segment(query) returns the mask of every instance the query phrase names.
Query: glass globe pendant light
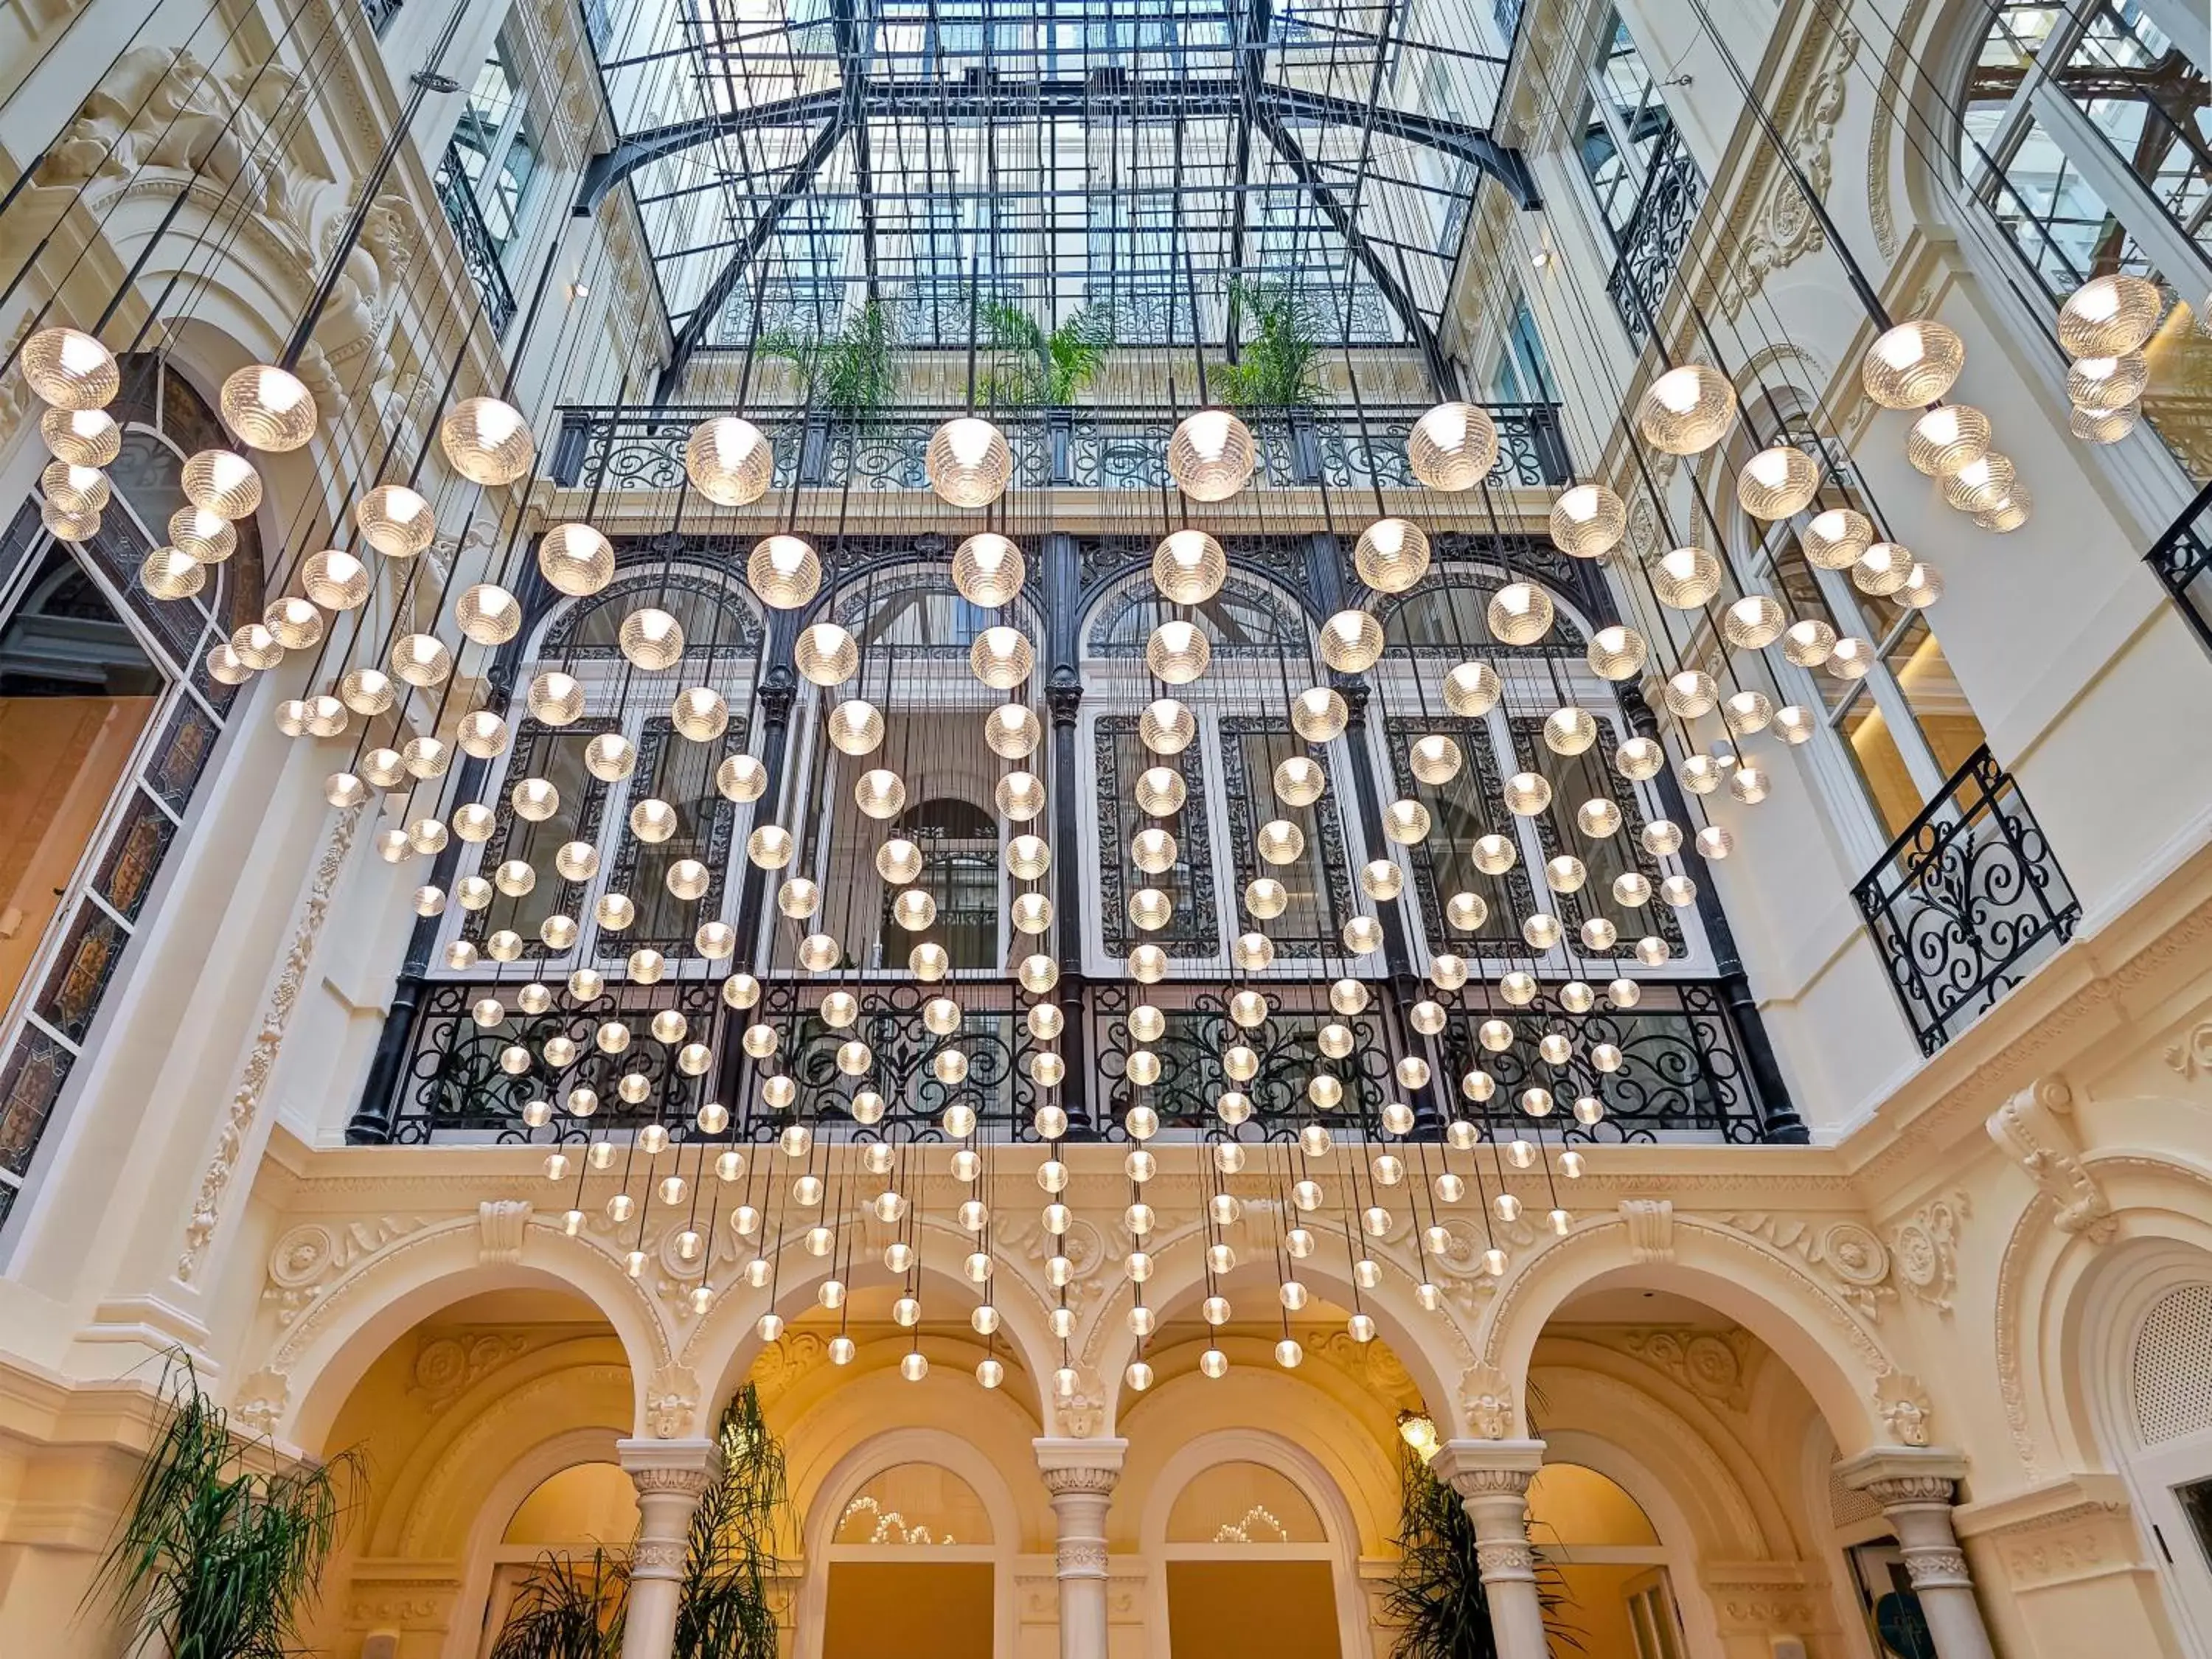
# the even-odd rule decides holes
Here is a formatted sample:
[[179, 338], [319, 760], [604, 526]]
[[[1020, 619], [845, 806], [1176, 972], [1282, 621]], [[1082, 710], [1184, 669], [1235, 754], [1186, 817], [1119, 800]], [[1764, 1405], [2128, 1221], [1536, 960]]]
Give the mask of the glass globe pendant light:
[[745, 506], [759, 500], [772, 483], [774, 459], [772, 447], [764, 434], [752, 422], [735, 416], [721, 416], [701, 422], [691, 432], [684, 454], [686, 474], [693, 486], [709, 500], [724, 506]]
[[465, 478], [489, 488], [514, 483], [530, 471], [536, 460], [535, 441], [520, 411], [498, 398], [477, 397], [460, 401], [440, 425], [440, 441], [450, 464]]
[[1929, 410], [1916, 420], [1906, 438], [1906, 455], [1910, 463], [1925, 476], [1947, 478], [1987, 453], [1991, 439], [1991, 425], [1985, 413], [1970, 405], [1952, 404]]
[[963, 415], [943, 422], [933, 434], [925, 454], [926, 471], [933, 492], [949, 504], [963, 509], [987, 507], [1001, 496], [1012, 476], [1012, 459], [1004, 434], [988, 420], [972, 415]]
[[1426, 487], [1447, 492], [1464, 491], [1480, 483], [1495, 468], [1500, 450], [1495, 424], [1480, 406], [1460, 401], [1449, 401], [1433, 406], [1415, 422], [1407, 441], [1408, 462], [1414, 477]]
[[1711, 366], [1692, 363], [1665, 371], [1652, 382], [1638, 409], [1638, 426], [1648, 442], [1665, 453], [1682, 456], [1698, 454], [1719, 441], [1735, 420], [1736, 395], [1726, 376]]
[[1250, 430], [1240, 418], [1225, 408], [1212, 407], [1198, 410], [1180, 422], [1170, 439], [1167, 453], [1167, 469], [1180, 489], [1193, 501], [1212, 503], [1228, 500], [1240, 491], [1249, 479], [1257, 455]]
[[1354, 566], [1361, 580], [1377, 592], [1397, 594], [1410, 591], [1427, 573], [1431, 558], [1429, 537], [1410, 520], [1386, 516], [1369, 526], [1358, 537], [1354, 548]]
[[85, 411], [104, 409], [118, 394], [120, 383], [119, 368], [113, 354], [94, 336], [68, 326], [54, 326], [39, 330], [25, 341], [19, 357], [27, 382], [40, 399], [57, 410]]
[[820, 562], [811, 544], [799, 537], [781, 533], [768, 536], [755, 545], [748, 562], [746, 580], [762, 603], [776, 609], [795, 609], [810, 602], [819, 590], [821, 577]]
[[1547, 529], [1554, 545], [1572, 556], [1594, 559], [1601, 557], [1619, 543], [1626, 528], [1626, 506], [1614, 491], [1601, 483], [1583, 483], [1571, 487], [1561, 494], [1548, 514]]
[[1949, 391], [1965, 365], [1965, 344], [1957, 334], [1942, 322], [1924, 319], [1896, 325], [1884, 332], [1870, 345], [1862, 363], [1862, 382], [1869, 398], [1885, 408], [1903, 410], [1936, 403]]
[[298, 449], [313, 439], [319, 416], [313, 397], [302, 381], [286, 367], [252, 364], [234, 373], [224, 382], [218, 398], [224, 423], [249, 447], [266, 452], [284, 453]]
[[2163, 313], [2163, 301], [2157, 285], [2146, 278], [2124, 272], [2094, 277], [2076, 289], [2062, 306], [2058, 319], [2059, 343], [2070, 357], [2118, 357], [2139, 350], [2149, 338]]
[[986, 532], [965, 538], [955, 553], [951, 570], [953, 584], [961, 596], [979, 607], [993, 609], [1012, 603], [1020, 591], [1025, 578], [1025, 562], [1017, 545], [1004, 535]]
[[1190, 605], [1201, 604], [1218, 592], [1227, 572], [1225, 553], [1217, 539], [1200, 530], [1186, 528], [1171, 532], [1157, 545], [1152, 563], [1152, 576], [1161, 595], [1174, 604]]
[[1809, 504], [1819, 490], [1820, 469], [1810, 456], [1793, 446], [1778, 445], [1755, 453], [1744, 465], [1738, 480], [1738, 500], [1747, 514], [1762, 520], [1773, 521], [1789, 518]]
[[[428, 549], [435, 535], [434, 514], [429, 502], [418, 492], [404, 483], [386, 483], [370, 489], [356, 506], [355, 520], [372, 548], [389, 557], [412, 557]], [[549, 541], [559, 532], [548, 532]], [[611, 550], [607, 556], [611, 569]]]

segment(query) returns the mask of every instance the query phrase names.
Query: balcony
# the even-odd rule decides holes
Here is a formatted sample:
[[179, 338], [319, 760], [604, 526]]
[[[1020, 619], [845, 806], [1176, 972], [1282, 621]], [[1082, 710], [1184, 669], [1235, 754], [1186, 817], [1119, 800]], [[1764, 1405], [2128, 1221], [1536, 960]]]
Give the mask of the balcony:
[[2072, 937], [2082, 909], [2014, 780], [1984, 748], [1976, 750], [1853, 891], [1905, 1016], [1924, 1054], [1933, 1055]]
[[[1211, 1130], [1253, 1143], [1289, 1140], [1317, 1115], [1304, 1091], [1319, 1026], [1333, 1018], [1324, 981], [1270, 981], [1271, 1018], [1256, 1030], [1231, 1025], [1226, 984], [1063, 981], [1053, 995], [1068, 1018], [1057, 1044], [1035, 1043], [1022, 1016], [1030, 1000], [1008, 981], [963, 980], [958, 987], [967, 1071], [957, 1083], [940, 1082], [930, 1062], [948, 1042], [925, 1030], [921, 1008], [934, 988], [903, 976], [863, 980], [769, 980], [757, 1006], [738, 1012], [720, 1002], [714, 984], [611, 985], [593, 1002], [530, 1015], [517, 1007], [514, 980], [404, 981], [394, 1007], [408, 1010], [349, 1134], [356, 1142], [564, 1145], [624, 1135], [658, 1122], [677, 1140], [744, 1143], [770, 1139], [794, 1121], [858, 1139], [941, 1141], [948, 1108], [972, 1108], [987, 1139], [1035, 1141], [1034, 1114], [1045, 1092], [1030, 1077], [1031, 1054], [1051, 1048], [1068, 1060], [1067, 1079], [1051, 1096], [1067, 1110], [1073, 1139], [1123, 1141], [1127, 1109], [1146, 1103], [1168, 1131]], [[1438, 1139], [1447, 1111], [1500, 1142], [1540, 1133], [1522, 1103], [1525, 1091], [1540, 1085], [1555, 1100], [1540, 1129], [1570, 1144], [1765, 1141], [1768, 1119], [1724, 988], [1706, 981], [1647, 981], [1634, 1008], [1569, 1012], [1552, 985], [1520, 1012], [1459, 996], [1437, 1036], [1413, 1031], [1398, 986], [1375, 981], [1365, 1012], [1350, 1021], [1359, 1046], [1334, 1067], [1345, 1086], [1341, 1108], [1317, 1115], [1346, 1134], [1381, 1138], [1380, 1113], [1388, 1098], [1411, 1097], [1417, 1140]], [[617, 1057], [596, 1048], [592, 1034], [609, 1018], [638, 1026], [672, 1006], [716, 1057], [714, 1071], [697, 1080], [676, 1073], [668, 1044], [641, 1042]], [[1260, 1055], [1249, 1121], [1225, 1129], [1213, 1108], [1226, 1048], [1240, 1041]], [[798, 1103], [779, 1113], [759, 1097], [763, 1068], [744, 1056], [739, 1033], [759, 1021], [784, 1036], [775, 1067], [799, 1085]], [[1163, 1011], [1168, 1029], [1150, 1048], [1165, 1062], [1160, 1083], [1143, 1089], [1127, 1080], [1128, 1012], [1141, 999]], [[856, 1121], [836, 1050], [856, 1037], [872, 1051], [867, 1082], [884, 1100], [883, 1115]], [[863, 1012], [854, 1024], [832, 1030], [817, 1012], [832, 989], [857, 994]], [[1568, 1031], [1578, 1058], [1560, 1068], [1534, 1058], [1537, 1030]], [[1425, 1089], [1405, 1091], [1393, 1075], [1394, 1057], [1423, 1056], [1434, 1072]], [[1508, 1018], [1520, 1030], [1507, 1053], [1487, 1053], [1476, 1039], [1484, 1021]], [[698, 1103], [712, 1098], [729, 1106], [730, 1127], [713, 1136], [695, 1127]], [[1480, 1065], [1495, 1079], [1496, 1091], [1485, 1102], [1467, 1099], [1457, 1080]], [[1603, 1094], [1605, 1115], [1585, 1124], [1570, 1109], [1577, 1097]], [[568, 1038], [576, 1057], [556, 1070], [544, 1057], [548, 1039]], [[487, 1030], [472, 1012], [486, 997], [501, 1002], [506, 1018]], [[1620, 1068], [1601, 1075], [1589, 1057], [1608, 1042], [1620, 1049]], [[625, 1103], [623, 1074], [643, 1077], [648, 1091]], [[567, 1107], [579, 1088], [598, 1102], [583, 1118]], [[556, 1104], [543, 1123], [531, 1122], [532, 1100]]]
[[[1015, 488], [1157, 491], [1171, 487], [1164, 460], [1176, 416], [1167, 407], [1118, 405], [1000, 415], [1013, 456]], [[1261, 418], [1254, 425], [1261, 458], [1255, 478], [1270, 487], [1415, 489], [1404, 446], [1421, 407], [1369, 405], [1363, 412], [1336, 407]], [[962, 410], [910, 408], [857, 426], [794, 410], [753, 415], [775, 447], [776, 487], [834, 482], [866, 491], [927, 490], [925, 449], [936, 426]], [[683, 446], [695, 425], [723, 408], [572, 407], [563, 408], [550, 472], [556, 484], [620, 492], [675, 490], [683, 485]], [[1501, 442], [1498, 480], [1508, 487], [1557, 488], [1571, 482], [1571, 467], [1556, 404], [1489, 405]]]
[[2212, 652], [2212, 485], [2198, 494], [2176, 522], [2146, 553], [2146, 562], [2207, 650]]
[[1704, 197], [1704, 182], [1677, 130], [1670, 125], [1653, 158], [1627, 227], [1617, 236], [1617, 258], [1607, 289], [1632, 343], [1640, 349], [1650, 337], [1678, 266]]
[[460, 246], [464, 266], [478, 295], [483, 316], [495, 337], [502, 336], [518, 308], [501, 262], [500, 249], [483, 221], [460, 160], [458, 144], [449, 144], [433, 177], [434, 187]]

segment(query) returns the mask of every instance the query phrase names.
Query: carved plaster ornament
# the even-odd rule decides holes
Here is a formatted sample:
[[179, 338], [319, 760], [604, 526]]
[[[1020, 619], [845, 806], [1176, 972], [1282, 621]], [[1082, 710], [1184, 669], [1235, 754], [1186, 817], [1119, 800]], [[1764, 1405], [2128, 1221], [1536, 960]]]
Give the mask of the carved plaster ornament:
[[1921, 1449], [1929, 1445], [1932, 1413], [1925, 1389], [1917, 1377], [1903, 1372], [1892, 1372], [1876, 1380], [1874, 1389], [1875, 1401], [1897, 1444]]
[[479, 1238], [478, 1260], [482, 1264], [512, 1264], [521, 1260], [528, 1224], [535, 1206], [527, 1200], [504, 1199], [483, 1200], [478, 1206]]
[[1476, 1437], [1501, 1440], [1514, 1437], [1517, 1425], [1513, 1386], [1498, 1366], [1484, 1364], [1471, 1367], [1462, 1373], [1458, 1389], [1460, 1409]]
[[1631, 1260], [1643, 1265], [1671, 1263], [1674, 1258], [1674, 1210], [1670, 1199], [1628, 1199], [1620, 1201], [1618, 1210], [1627, 1230]]
[[649, 1382], [646, 1407], [649, 1430], [655, 1439], [684, 1438], [689, 1431], [698, 1408], [699, 1386], [696, 1374], [688, 1368], [671, 1363], [658, 1369]]
[[2052, 1224], [2062, 1232], [2079, 1235], [2099, 1246], [2110, 1241], [2118, 1227], [2107, 1196], [2081, 1161], [2081, 1145], [2072, 1119], [2071, 1090], [2062, 1077], [2045, 1077], [2008, 1099], [1987, 1118], [1985, 1127], [1993, 1141], [2008, 1153], [2058, 1207]]
[[1945, 1316], [1951, 1314], [1957, 1275], [1957, 1242], [1961, 1219], [1971, 1212], [1971, 1202], [1966, 1192], [1958, 1191], [1923, 1205], [1890, 1231], [1890, 1245], [1897, 1279], [1913, 1297]]

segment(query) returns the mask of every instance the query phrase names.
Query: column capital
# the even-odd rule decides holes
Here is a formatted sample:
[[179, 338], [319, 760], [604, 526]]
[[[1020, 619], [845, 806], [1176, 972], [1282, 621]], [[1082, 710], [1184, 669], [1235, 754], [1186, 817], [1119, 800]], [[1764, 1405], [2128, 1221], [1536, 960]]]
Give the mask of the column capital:
[[1079, 1438], [1047, 1437], [1032, 1441], [1040, 1474], [1049, 1492], [1057, 1497], [1066, 1493], [1109, 1496], [1118, 1481], [1128, 1443], [1123, 1438], [1103, 1437]]
[[696, 1498], [703, 1492], [720, 1468], [720, 1444], [713, 1439], [627, 1439], [616, 1443], [619, 1464], [630, 1476], [641, 1494], [676, 1493]]
[[1464, 1499], [1523, 1495], [1532, 1478], [1542, 1468], [1545, 1443], [1540, 1440], [1454, 1439], [1443, 1443], [1428, 1465], [1431, 1473]]
[[1948, 1449], [1877, 1445], [1836, 1464], [1836, 1473], [1848, 1488], [1864, 1491], [1886, 1508], [1899, 1504], [1950, 1504], [1957, 1485], [1967, 1472], [1966, 1460], [1961, 1454]]

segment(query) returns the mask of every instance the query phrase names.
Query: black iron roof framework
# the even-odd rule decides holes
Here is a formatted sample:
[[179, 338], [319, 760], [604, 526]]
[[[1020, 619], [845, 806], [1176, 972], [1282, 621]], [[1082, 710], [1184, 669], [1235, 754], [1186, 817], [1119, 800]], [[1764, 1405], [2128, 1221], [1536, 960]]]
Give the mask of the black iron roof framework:
[[1413, 100], [1434, 108], [1472, 105], [1467, 76], [1495, 69], [1492, 59], [1405, 38], [1395, 0], [1319, 0], [1313, 9], [1262, 0], [685, 0], [678, 45], [610, 43], [603, 56], [621, 137], [588, 166], [576, 206], [586, 214], [627, 181], [641, 204], [676, 346], [661, 390], [672, 394], [691, 356], [795, 314], [822, 329], [860, 296], [919, 302], [922, 340], [965, 339], [973, 288], [1050, 313], [1106, 297], [1131, 343], [1189, 343], [1194, 328], [1230, 353], [1234, 282], [1296, 282], [1352, 338], [1412, 343], [1440, 386], [1449, 374], [1436, 332], [1475, 185], [1487, 173], [1525, 208], [1537, 200], [1524, 161], [1474, 124], [1398, 106], [1389, 93], [1424, 70], [1447, 70], [1462, 82], [1438, 96], [1434, 72]]

